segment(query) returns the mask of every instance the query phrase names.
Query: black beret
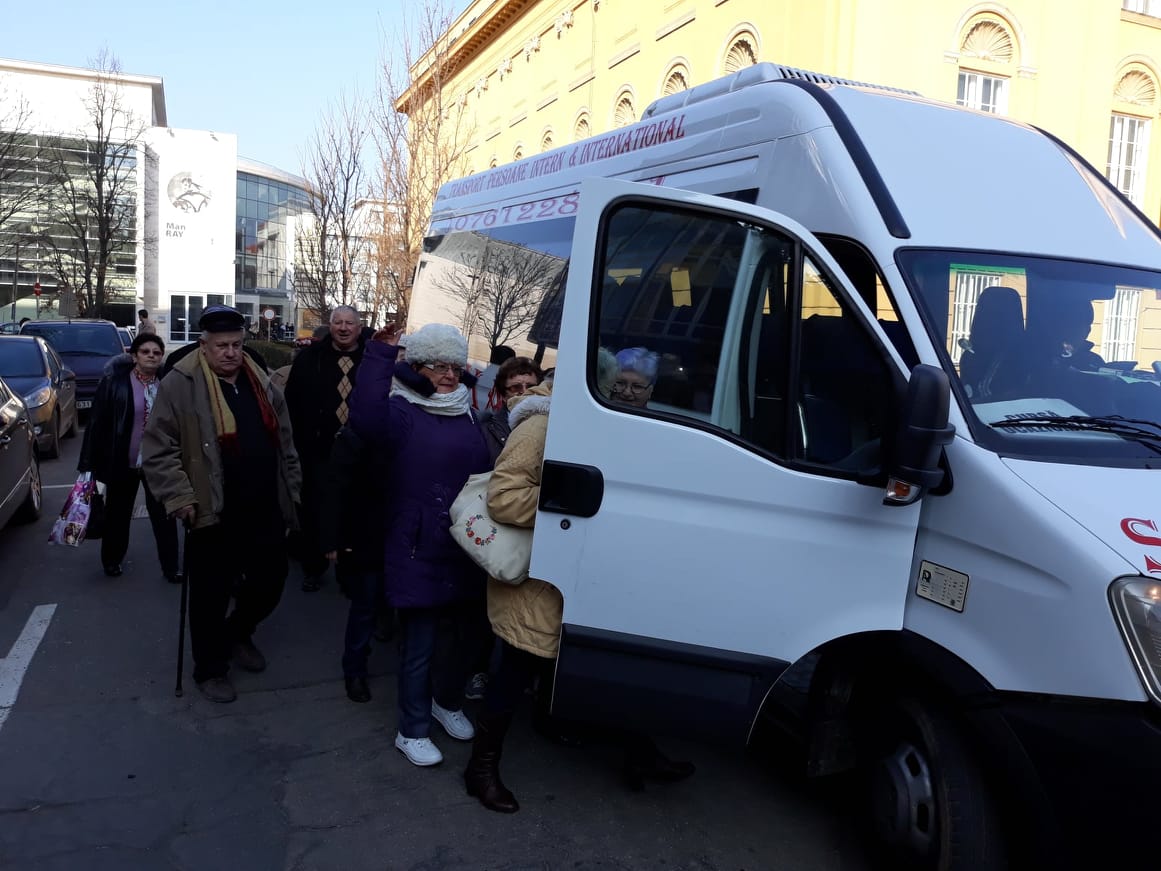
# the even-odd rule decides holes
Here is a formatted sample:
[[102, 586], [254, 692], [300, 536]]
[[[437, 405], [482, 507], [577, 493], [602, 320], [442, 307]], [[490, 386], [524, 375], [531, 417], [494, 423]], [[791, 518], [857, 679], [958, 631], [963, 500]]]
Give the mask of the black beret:
[[205, 308], [197, 325], [203, 333], [244, 331], [245, 327], [245, 319], [242, 314], [232, 307], [223, 305], [215, 305]]

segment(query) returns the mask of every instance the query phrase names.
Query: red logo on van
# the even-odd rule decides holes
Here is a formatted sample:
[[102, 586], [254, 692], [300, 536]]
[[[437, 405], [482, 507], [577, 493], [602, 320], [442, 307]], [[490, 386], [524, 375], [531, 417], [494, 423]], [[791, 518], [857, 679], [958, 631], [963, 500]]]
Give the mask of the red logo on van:
[[[1157, 536], [1158, 528], [1156, 522], [1152, 520], [1132, 518], [1126, 518], [1121, 521], [1121, 529], [1130, 540], [1143, 545], [1152, 546], [1161, 546], [1161, 536]], [[1152, 535], [1145, 533], [1142, 529], [1152, 530]]]

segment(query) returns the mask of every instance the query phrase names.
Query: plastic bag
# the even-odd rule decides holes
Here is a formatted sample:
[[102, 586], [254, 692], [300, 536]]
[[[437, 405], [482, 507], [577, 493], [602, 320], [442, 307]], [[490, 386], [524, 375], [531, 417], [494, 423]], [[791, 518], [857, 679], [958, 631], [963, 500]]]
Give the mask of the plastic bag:
[[84, 540], [92, 511], [91, 505], [96, 489], [96, 483], [92, 478], [91, 473], [86, 472], [81, 474], [73, 485], [57, 520], [55, 521], [49, 536], [50, 543], [77, 546]]

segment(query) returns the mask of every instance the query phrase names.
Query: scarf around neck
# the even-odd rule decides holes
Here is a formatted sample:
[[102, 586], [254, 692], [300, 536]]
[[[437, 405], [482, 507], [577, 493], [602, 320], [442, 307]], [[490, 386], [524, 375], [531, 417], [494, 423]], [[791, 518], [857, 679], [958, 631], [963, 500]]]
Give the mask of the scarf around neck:
[[471, 396], [466, 386], [460, 383], [453, 392], [442, 394], [434, 393], [430, 396], [425, 396], [398, 380], [393, 378], [390, 395], [398, 396], [432, 414], [439, 416], [456, 416], [470, 414]]
[[[235, 417], [226, 400], [219, 377], [213, 372], [200, 346], [196, 351], [199, 367], [207, 385], [214, 424], [219, 444], [222, 448], [237, 452], [239, 448], [237, 428]], [[279, 429], [278, 419], [265, 390], [258, 376], [259, 368], [249, 355], [243, 353], [243, 365], [238, 377], [246, 377], [258, 402], [264, 427], [273, 443], [277, 444]]]

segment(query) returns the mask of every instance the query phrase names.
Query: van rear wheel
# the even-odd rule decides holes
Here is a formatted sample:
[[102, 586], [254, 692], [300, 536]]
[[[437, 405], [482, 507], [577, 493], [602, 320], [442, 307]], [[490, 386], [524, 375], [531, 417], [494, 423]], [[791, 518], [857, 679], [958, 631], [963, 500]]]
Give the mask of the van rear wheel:
[[913, 698], [900, 698], [872, 712], [865, 722], [865, 781], [871, 836], [879, 867], [920, 871], [1001, 871], [1008, 868], [1007, 853], [1001, 832], [1000, 815], [988, 784], [950, 716]]

